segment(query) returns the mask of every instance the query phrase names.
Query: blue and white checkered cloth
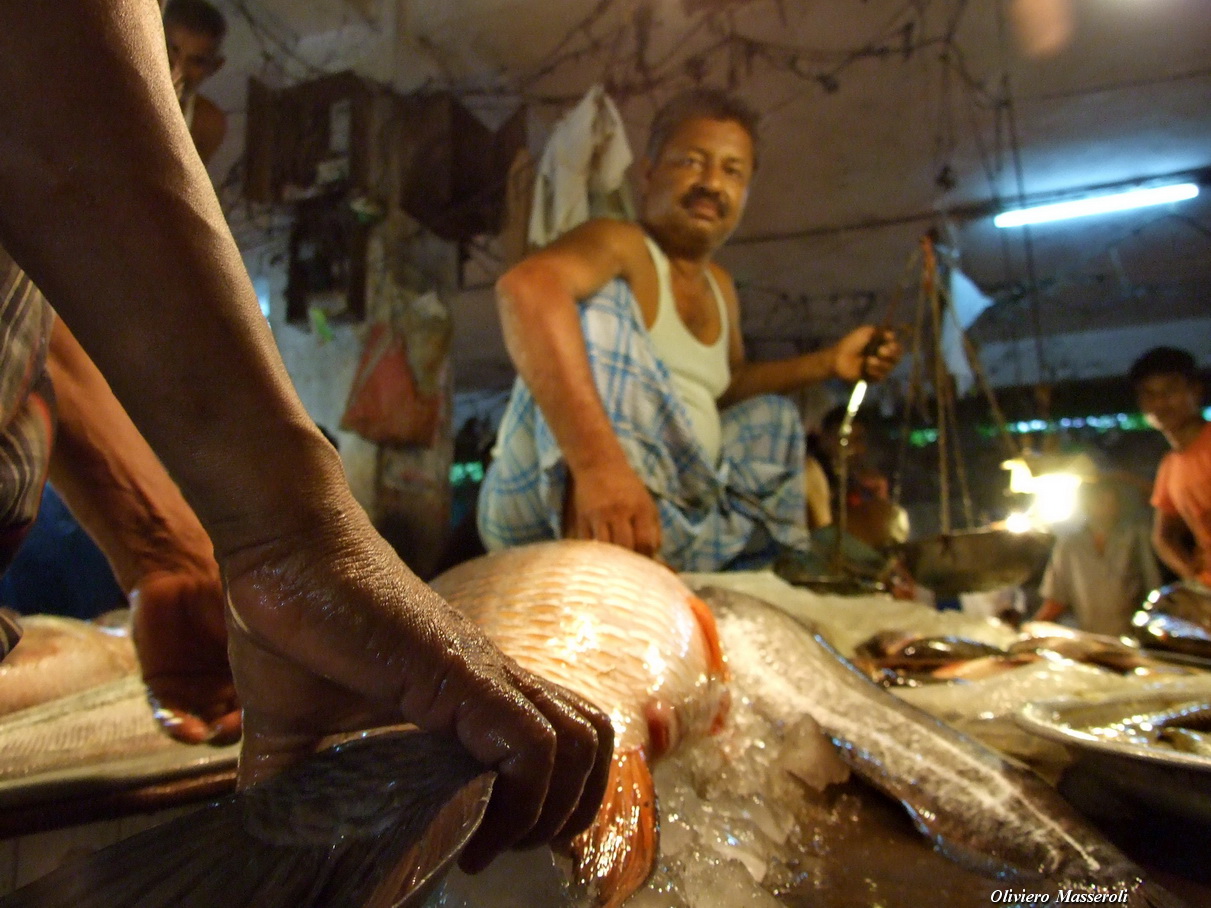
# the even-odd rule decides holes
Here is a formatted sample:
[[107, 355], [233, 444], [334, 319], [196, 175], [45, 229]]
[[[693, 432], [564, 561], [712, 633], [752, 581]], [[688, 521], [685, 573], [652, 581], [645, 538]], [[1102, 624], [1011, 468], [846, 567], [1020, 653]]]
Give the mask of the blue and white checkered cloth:
[[[808, 550], [804, 478], [805, 440], [800, 416], [789, 400], [771, 394], [746, 400], [721, 412], [722, 446], [719, 465], [713, 465], [692, 432], [689, 416], [674, 392], [670, 375], [653, 347], [629, 285], [618, 278], [581, 305], [581, 324], [598, 393], [629, 460], [657, 501], [662, 524], [662, 557], [674, 570], [700, 572], [757, 567], [771, 562], [780, 546]], [[528, 387], [518, 378], [501, 423], [495, 455], [480, 491], [478, 520], [481, 537], [489, 550], [559, 538], [568, 470], [556, 442]]]

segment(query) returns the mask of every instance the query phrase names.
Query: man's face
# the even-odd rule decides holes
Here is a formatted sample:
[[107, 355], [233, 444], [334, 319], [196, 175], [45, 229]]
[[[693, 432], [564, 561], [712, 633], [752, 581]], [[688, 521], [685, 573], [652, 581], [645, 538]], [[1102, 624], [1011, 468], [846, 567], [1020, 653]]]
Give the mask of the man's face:
[[698, 118], [685, 121], [676, 128], [647, 171], [643, 196], [643, 222], [657, 231], [660, 240], [674, 252], [695, 256], [709, 254], [723, 244], [737, 226], [744, 209], [754, 164], [754, 151], [751, 137], [744, 127], [733, 121]]
[[195, 91], [201, 83], [219, 69], [223, 62], [220, 52], [220, 41], [211, 35], [194, 31], [175, 23], [165, 23], [165, 31], [169, 61], [174, 85], [179, 99]]
[[1200, 411], [1199, 403], [1201, 387], [1180, 374], [1156, 374], [1143, 379], [1136, 387], [1137, 402], [1147, 421], [1153, 428], [1170, 433], [1181, 428], [1198, 419]]

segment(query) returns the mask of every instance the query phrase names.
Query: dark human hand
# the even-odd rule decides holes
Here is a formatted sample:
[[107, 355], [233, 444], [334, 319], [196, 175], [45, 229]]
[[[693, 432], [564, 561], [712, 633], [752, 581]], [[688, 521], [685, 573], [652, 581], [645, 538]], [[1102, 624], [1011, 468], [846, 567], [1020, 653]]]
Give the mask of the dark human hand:
[[[885, 378], [899, 361], [903, 353], [902, 347], [892, 331], [867, 325], [851, 331], [836, 344], [834, 370], [837, 376], [847, 381], [856, 381], [860, 379], [877, 382]], [[878, 335], [880, 342], [876, 348], [871, 343]]]
[[614, 736], [607, 717], [581, 698], [525, 671], [498, 650], [483, 633], [414, 576], [369, 526], [343, 527], [337, 538], [278, 540], [255, 552], [242, 552], [227, 565], [232, 667], [244, 707], [244, 739], [240, 765], [240, 785], [255, 783], [306, 757], [327, 737], [366, 727], [405, 723], [458, 740], [473, 757], [499, 774], [483, 823], [461, 858], [465, 870], [478, 871], [507, 847], [536, 845], [582, 831], [595, 816], [604, 792]]
[[230, 744], [240, 737], [241, 714], [228, 661], [223, 592], [216, 565], [211, 561], [211, 570], [181, 569], [151, 573], [142, 578], [131, 593], [132, 633], [142, 673], [157, 720], [175, 738], [188, 743]]

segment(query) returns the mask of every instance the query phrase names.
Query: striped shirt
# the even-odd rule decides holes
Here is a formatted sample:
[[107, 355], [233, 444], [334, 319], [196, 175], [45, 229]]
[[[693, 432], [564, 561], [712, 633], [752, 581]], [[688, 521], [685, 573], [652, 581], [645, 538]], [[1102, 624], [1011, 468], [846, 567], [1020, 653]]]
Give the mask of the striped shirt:
[[54, 398], [46, 368], [50, 336], [54, 314], [41, 293], [4, 250], [0, 248], [0, 570], [6, 568], [36, 516], [46, 478], [55, 425]]

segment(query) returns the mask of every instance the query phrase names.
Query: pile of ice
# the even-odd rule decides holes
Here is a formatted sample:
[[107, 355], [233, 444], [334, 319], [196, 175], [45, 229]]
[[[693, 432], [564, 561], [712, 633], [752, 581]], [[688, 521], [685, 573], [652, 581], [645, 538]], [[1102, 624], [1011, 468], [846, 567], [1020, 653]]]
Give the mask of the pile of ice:
[[[761, 678], [766, 666], [739, 661], [733, 656], [732, 711], [725, 729], [719, 735], [695, 743], [660, 762], [654, 773], [660, 811], [660, 849], [655, 870], [647, 885], [627, 902], [627, 908], [779, 908], [780, 896], [802, 886], [823, 859], [828, 837], [819, 834], [821, 814], [834, 810], [818, 792], [831, 781], [846, 777], [833, 746], [808, 716], [790, 714], [762, 694]], [[490, 905], [500, 908], [565, 908], [577, 905], [548, 849], [507, 856], [474, 878], [455, 871], [431, 904], [437, 908], [469, 908]], [[739, 640], [732, 647], [724, 634], [724, 650], [736, 655], [744, 650]], [[805, 837], [799, 819], [810, 814], [813, 833]]]

